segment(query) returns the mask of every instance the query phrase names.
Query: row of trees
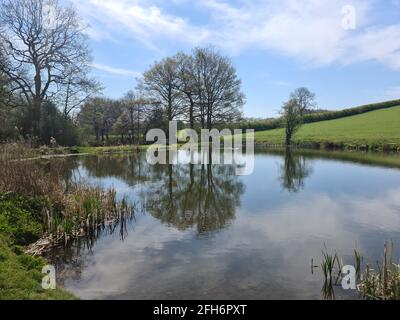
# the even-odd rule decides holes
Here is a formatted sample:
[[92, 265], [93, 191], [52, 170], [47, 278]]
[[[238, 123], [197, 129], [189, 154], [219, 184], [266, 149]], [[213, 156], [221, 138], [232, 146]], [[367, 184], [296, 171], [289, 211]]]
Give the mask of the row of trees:
[[144, 75], [139, 87], [154, 101], [157, 101], [164, 110], [168, 121], [186, 119], [193, 129], [197, 123], [202, 128], [211, 129], [215, 124], [237, 120], [241, 115], [241, 111], [245, 98], [241, 90], [241, 81], [237, 76], [236, 71], [229, 59], [210, 48], [196, 48], [192, 55], [181, 53], [158, 62], [148, 71]]
[[117, 100], [101, 97], [90, 98], [82, 107], [78, 115], [77, 120], [80, 126], [87, 129], [87, 135], [94, 135], [96, 144], [115, 143], [116, 139], [110, 139], [110, 135], [118, 136], [117, 141], [121, 143], [139, 143], [142, 139], [143, 133], [147, 131], [149, 126], [153, 119], [152, 115], [154, 112], [151, 108], [151, 103], [133, 91], [129, 91], [124, 98]]
[[138, 144], [150, 128], [163, 128], [168, 133], [167, 126], [169, 121], [179, 121], [183, 126], [195, 129], [210, 129], [217, 125], [239, 120], [242, 114], [241, 109], [244, 103], [244, 95], [241, 91], [241, 81], [237, 76], [236, 71], [229, 59], [221, 55], [211, 48], [197, 48], [190, 54], [180, 53], [157, 62], [147, 71], [139, 81], [137, 90], [128, 92], [125, 97], [119, 100], [114, 100], [98, 97], [91, 99], [85, 103], [79, 115], [79, 123], [90, 127], [95, 137], [97, 142], [109, 141], [110, 133], [119, 135], [122, 142], [129, 141]]
[[57, 0], [0, 0], [0, 136], [2, 140], [28, 136], [37, 138], [41, 143], [48, 143], [52, 136], [64, 144], [76, 144], [78, 131], [85, 132], [94, 137], [97, 143], [109, 140], [110, 136], [120, 136], [122, 141], [138, 142], [150, 127], [166, 128], [168, 121], [177, 120], [192, 128], [210, 128], [218, 124], [239, 119], [245, 98], [241, 90], [241, 83], [230, 60], [211, 48], [197, 48], [190, 54], [180, 53], [157, 62], [147, 71], [139, 81], [138, 88], [119, 100], [112, 100], [101, 96], [101, 85], [90, 76], [92, 61], [84, 26], [73, 6], [64, 6]]
[[[49, 143], [52, 137], [62, 144], [77, 144], [79, 131], [93, 137], [97, 144], [109, 142], [111, 136], [119, 138], [112, 143], [140, 143], [148, 130], [152, 128], [166, 129], [169, 121], [178, 120], [182, 126], [197, 129], [210, 129], [219, 125], [236, 122], [241, 119], [245, 97], [241, 90], [241, 82], [230, 60], [212, 48], [196, 48], [190, 54], [180, 53], [157, 62], [144, 73], [135, 91], [130, 91], [122, 99], [114, 100], [101, 96], [101, 85], [90, 76], [92, 61], [84, 26], [73, 6], [62, 6], [58, 0], [0, 0], [0, 140], [21, 137], [35, 137], [42, 143]], [[315, 95], [305, 88], [300, 88], [294, 92], [282, 109], [282, 118], [286, 131], [286, 144], [290, 146], [293, 136], [303, 122], [303, 117], [315, 104]]]

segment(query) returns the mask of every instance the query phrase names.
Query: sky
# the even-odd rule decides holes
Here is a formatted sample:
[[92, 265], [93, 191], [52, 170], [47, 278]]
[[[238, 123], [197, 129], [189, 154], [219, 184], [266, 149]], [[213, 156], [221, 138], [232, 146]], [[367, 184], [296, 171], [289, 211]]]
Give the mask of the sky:
[[105, 87], [104, 94], [117, 99], [136, 86], [137, 80], [154, 62], [179, 51], [189, 52], [196, 46], [212, 46], [222, 54], [230, 57], [242, 81], [242, 87], [247, 99], [243, 110], [246, 117], [276, 117], [282, 104], [296, 88], [305, 86], [315, 93], [320, 108], [333, 110], [381, 101], [400, 98], [400, 0], [154, 0], [62, 0], [75, 6], [83, 21], [90, 26], [87, 30], [93, 57], [93, 73]]

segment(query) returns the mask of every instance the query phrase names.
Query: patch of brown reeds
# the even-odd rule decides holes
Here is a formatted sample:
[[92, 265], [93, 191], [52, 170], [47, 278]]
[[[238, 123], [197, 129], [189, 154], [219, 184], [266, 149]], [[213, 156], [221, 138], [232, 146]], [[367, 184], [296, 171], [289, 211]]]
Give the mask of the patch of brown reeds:
[[[394, 260], [395, 251], [393, 242], [389, 243], [385, 242], [384, 247], [383, 260], [381, 264], [378, 260], [376, 264], [376, 268], [372, 268], [368, 263], [364, 269], [362, 269], [363, 258], [358, 248], [354, 250], [355, 269], [357, 280], [357, 289], [362, 298], [368, 300], [400, 300], [400, 263], [396, 264]], [[334, 286], [338, 286], [342, 279], [342, 269], [343, 263], [336, 252], [333, 256], [326, 251], [323, 251], [323, 259], [321, 264], [321, 268], [325, 278], [325, 283], [323, 289], [323, 293], [324, 299], [335, 299]], [[314, 265], [314, 258], [312, 261], [312, 271], [320, 266]], [[335, 281], [333, 278], [333, 274], [337, 274]]]
[[361, 280], [358, 289], [364, 299], [373, 300], [400, 300], [400, 264], [396, 264], [394, 261], [394, 245], [392, 241], [389, 248], [389, 244], [385, 242], [384, 247], [384, 252], [382, 266], [378, 261], [376, 269], [372, 269], [368, 264], [365, 270], [361, 276]]
[[28, 146], [21, 144], [0, 145], [0, 192], [13, 192], [21, 196], [34, 198], [42, 205], [41, 218], [44, 234], [42, 239], [28, 248], [27, 252], [34, 255], [40, 255], [52, 246], [67, 242], [77, 237], [94, 235], [101, 228], [115, 224], [126, 217], [133, 215], [133, 206], [128, 204], [125, 199], [118, 201], [114, 190], [107, 190], [81, 182], [66, 182], [64, 178], [65, 174], [65, 164], [63, 159], [49, 160], [30, 160], [26, 159], [32, 154]]

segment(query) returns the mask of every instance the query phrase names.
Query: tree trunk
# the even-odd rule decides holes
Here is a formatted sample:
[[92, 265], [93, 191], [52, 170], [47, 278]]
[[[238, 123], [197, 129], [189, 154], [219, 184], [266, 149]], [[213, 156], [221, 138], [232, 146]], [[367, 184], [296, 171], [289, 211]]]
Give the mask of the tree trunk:
[[32, 127], [32, 131], [33, 135], [38, 137], [39, 139], [40, 137], [40, 127], [41, 109], [41, 105], [42, 101], [41, 96], [41, 86], [42, 86], [40, 70], [39, 66], [35, 62], [35, 71], [36, 73], [34, 78], [35, 88], [35, 94], [33, 98], [33, 102]]
[[192, 99], [190, 101], [189, 118], [190, 116], [190, 129], [194, 129], [194, 103]]
[[288, 148], [291, 144], [292, 136], [292, 134], [290, 130], [286, 130], [286, 145]]
[[40, 129], [41, 109], [41, 102], [39, 99], [35, 99], [34, 104], [30, 111], [31, 126], [31, 131], [33, 135], [34, 136], [40, 138]]

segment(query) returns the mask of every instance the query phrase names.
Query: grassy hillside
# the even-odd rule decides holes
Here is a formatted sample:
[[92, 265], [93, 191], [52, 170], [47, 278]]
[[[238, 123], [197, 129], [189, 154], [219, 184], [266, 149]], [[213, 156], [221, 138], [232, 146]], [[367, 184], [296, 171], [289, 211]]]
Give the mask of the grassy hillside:
[[[389, 144], [395, 144], [397, 149], [400, 145], [400, 106], [387, 109], [373, 111], [359, 115], [339, 119], [306, 124], [302, 127], [292, 141], [296, 144], [318, 144], [323, 145], [330, 144], [334, 144], [338, 146], [355, 145], [359, 146], [366, 145], [371, 148], [378, 147], [382, 147]], [[282, 144], [284, 141], [284, 129], [276, 129], [272, 130], [255, 132], [256, 142], [263, 142], [273, 144]]]
[[[400, 100], [390, 100], [392, 101], [387, 101], [354, 107], [335, 111], [319, 112], [309, 114], [305, 115], [304, 119], [304, 123], [313, 123], [323, 121], [339, 119], [347, 117], [352, 116], [363, 114], [368, 112], [391, 108], [395, 107], [400, 106]], [[253, 129], [256, 131], [261, 131], [275, 129], [280, 127], [282, 121], [278, 118], [273, 119], [261, 120], [246, 120], [239, 123], [233, 125], [233, 128], [248, 129]]]

